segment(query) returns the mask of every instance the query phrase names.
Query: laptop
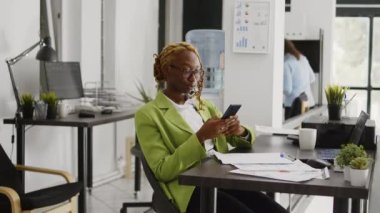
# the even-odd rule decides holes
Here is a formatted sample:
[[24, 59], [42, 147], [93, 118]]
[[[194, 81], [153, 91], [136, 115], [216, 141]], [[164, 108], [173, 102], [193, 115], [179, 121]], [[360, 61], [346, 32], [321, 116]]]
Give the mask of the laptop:
[[60, 99], [78, 99], [84, 96], [81, 74], [80, 63], [78, 62], [44, 62], [44, 68], [42, 73], [41, 82], [41, 88], [42, 92], [54, 91]]
[[[348, 142], [349, 143], [351, 143], [359, 145], [360, 140], [363, 132], [365, 128], [366, 121], [369, 119], [369, 115], [366, 112], [362, 111], [361, 112], [353, 129], [351, 132]], [[317, 158], [325, 160], [333, 161], [334, 158], [339, 154], [340, 150], [341, 149], [332, 149], [323, 148], [315, 150], [317, 151]]]

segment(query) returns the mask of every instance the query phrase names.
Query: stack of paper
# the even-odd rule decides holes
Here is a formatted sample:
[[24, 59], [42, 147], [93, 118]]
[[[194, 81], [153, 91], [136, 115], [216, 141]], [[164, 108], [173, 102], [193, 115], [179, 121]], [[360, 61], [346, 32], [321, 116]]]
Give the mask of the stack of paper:
[[216, 157], [224, 164], [233, 164], [231, 165], [238, 164], [291, 164], [292, 160], [285, 157], [283, 153], [231, 153], [225, 154], [217, 152], [215, 152]]
[[292, 160], [287, 157], [284, 153], [232, 153], [224, 154], [216, 152], [215, 155], [223, 164], [229, 164], [233, 165], [239, 169], [229, 171], [232, 173], [249, 175], [268, 178], [289, 181], [297, 182], [306, 181], [311, 179], [316, 178], [324, 179], [329, 177], [328, 171], [327, 169], [323, 170], [313, 168], [299, 160]]
[[306, 172], [313, 172], [318, 171], [318, 169], [313, 168], [306, 164], [301, 162], [300, 160], [296, 160], [290, 164], [232, 164], [239, 169], [249, 171], [270, 171], [289, 172], [293, 172], [297, 171], [298, 173], [299, 171]]
[[288, 135], [299, 135], [299, 130], [295, 129], [294, 129], [276, 128], [268, 126], [264, 126], [256, 125], [255, 127], [255, 131], [259, 133], [268, 134]]

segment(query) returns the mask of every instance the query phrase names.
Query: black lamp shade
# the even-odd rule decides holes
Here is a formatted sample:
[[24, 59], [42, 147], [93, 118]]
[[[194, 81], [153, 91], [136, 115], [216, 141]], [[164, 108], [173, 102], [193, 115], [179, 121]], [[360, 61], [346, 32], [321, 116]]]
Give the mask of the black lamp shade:
[[36, 60], [37, 59], [41, 61], [49, 61], [54, 62], [58, 59], [56, 51], [51, 47], [49, 45], [45, 45], [41, 47], [36, 56]]
[[41, 61], [47, 61], [54, 62], [58, 60], [57, 54], [55, 50], [51, 47], [51, 40], [49, 36], [42, 39], [42, 45], [36, 56], [36, 60], [37, 59]]

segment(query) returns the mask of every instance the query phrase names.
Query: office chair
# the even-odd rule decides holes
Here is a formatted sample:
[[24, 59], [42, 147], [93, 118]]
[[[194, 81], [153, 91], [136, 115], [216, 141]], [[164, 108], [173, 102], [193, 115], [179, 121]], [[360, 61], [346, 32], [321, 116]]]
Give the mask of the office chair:
[[[52, 211], [57, 212], [69, 212], [73, 213], [77, 212], [77, 207], [76, 196], [79, 192], [82, 186], [79, 182], [73, 182], [74, 178], [66, 172], [62, 171], [19, 165], [14, 166], [6, 154], [1, 145], [0, 146], [0, 212], [8, 213], [30, 213], [34, 210], [41, 210], [44, 212], [48, 212]], [[19, 171], [28, 171], [62, 176], [68, 183], [35, 191], [26, 193], [24, 193], [21, 181], [18, 175]]]
[[131, 153], [137, 157], [141, 161], [142, 167], [147, 178], [150, 184], [153, 189], [152, 202], [130, 202], [124, 203], [119, 213], [127, 213], [127, 208], [132, 207], [152, 207], [155, 212], [162, 213], [179, 213], [179, 211], [175, 205], [169, 200], [164, 192], [160, 186], [158, 181], [153, 173], [149, 167], [139, 145], [137, 137], [136, 138], [136, 145], [131, 149]]

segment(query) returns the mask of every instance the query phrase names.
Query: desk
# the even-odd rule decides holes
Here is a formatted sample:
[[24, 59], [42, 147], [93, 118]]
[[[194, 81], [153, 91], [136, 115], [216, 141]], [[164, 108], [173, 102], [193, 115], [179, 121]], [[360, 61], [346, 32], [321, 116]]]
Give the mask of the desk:
[[[354, 212], [358, 212], [358, 207], [360, 210], [360, 199], [368, 200], [369, 190], [372, 184], [372, 178], [373, 171], [370, 171], [370, 179], [365, 187], [353, 187], [349, 183], [344, 181], [343, 173], [337, 173], [330, 170], [330, 179], [326, 180], [315, 179], [305, 182], [298, 183], [294, 182], [287, 182], [283, 181], [229, 173], [234, 167], [230, 165], [223, 165], [212, 158], [206, 160], [197, 166], [185, 172], [179, 176], [179, 183], [186, 185], [193, 185], [201, 187], [201, 213], [209, 212], [213, 212], [213, 204], [214, 196], [213, 189], [217, 188], [260, 191], [313, 195], [330, 196], [334, 197], [334, 212], [338, 213], [348, 212], [348, 198], [353, 198], [352, 207]], [[257, 137], [254, 149], [245, 152], [285, 152], [296, 157], [299, 153], [299, 149], [284, 137], [278, 136], [262, 135]]]
[[[134, 117], [135, 109], [122, 112], [115, 112], [109, 115], [103, 115], [97, 112], [95, 118], [79, 118], [77, 114], [72, 114], [64, 118], [59, 118], [52, 120], [44, 120], [22, 119], [18, 121], [16, 126], [17, 136], [17, 149], [16, 153], [17, 157], [17, 164], [25, 165], [25, 126], [29, 125], [40, 126], [46, 126], [77, 127], [78, 131], [78, 181], [83, 183], [84, 187], [81, 191], [79, 196], [78, 209], [80, 213], [86, 213], [86, 186], [92, 188], [92, 128], [95, 126], [119, 121], [132, 118]], [[4, 124], [15, 124], [15, 118], [3, 120]], [[21, 175], [24, 188], [25, 176], [23, 172]]]

